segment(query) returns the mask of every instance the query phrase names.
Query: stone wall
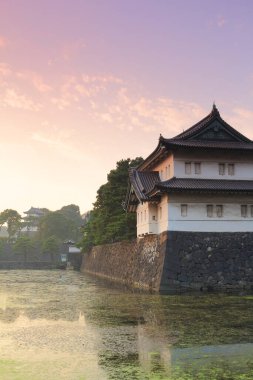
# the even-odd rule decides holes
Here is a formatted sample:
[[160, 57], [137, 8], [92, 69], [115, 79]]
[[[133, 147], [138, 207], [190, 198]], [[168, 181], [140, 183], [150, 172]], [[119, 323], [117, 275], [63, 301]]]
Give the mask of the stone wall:
[[188, 288], [200, 290], [253, 289], [253, 233], [210, 233], [176, 232], [164, 232], [159, 235], [149, 235], [131, 242], [124, 242], [94, 247], [90, 253], [84, 255], [81, 270], [91, 273], [135, 287], [148, 288], [158, 291], [179, 288]]
[[169, 232], [168, 236], [165, 262], [161, 284], [161, 286], [166, 286], [187, 287], [199, 289], [235, 289], [244, 288], [253, 289], [253, 233], [217, 233]]
[[149, 235], [143, 238], [130, 242], [123, 242], [94, 247], [90, 253], [84, 255], [81, 271], [92, 273], [108, 279], [126, 284], [133, 287], [146, 288], [150, 288], [158, 291], [160, 287], [161, 277], [163, 270], [167, 235], [166, 233], [159, 235]]

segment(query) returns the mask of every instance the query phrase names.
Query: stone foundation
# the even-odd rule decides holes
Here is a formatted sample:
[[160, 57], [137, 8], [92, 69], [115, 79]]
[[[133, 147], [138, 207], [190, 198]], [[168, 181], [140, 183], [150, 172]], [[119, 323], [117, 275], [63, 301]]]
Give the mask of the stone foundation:
[[166, 232], [159, 235], [149, 235], [131, 242], [123, 242], [94, 247], [90, 253], [84, 255], [81, 270], [135, 287], [151, 289], [157, 291], [179, 288], [186, 288], [200, 290], [253, 289], [253, 233], [224, 233]]
[[235, 289], [246, 288], [251, 289], [253, 286], [253, 233], [215, 233], [177, 232], [169, 232], [168, 235], [165, 264], [161, 284], [161, 286], [174, 286], [187, 287], [199, 289]]
[[132, 287], [145, 288], [149, 288], [158, 291], [160, 287], [161, 278], [163, 271], [167, 239], [167, 233], [159, 235], [147, 235], [146, 237], [129, 242], [123, 242], [94, 247], [90, 253], [84, 255], [81, 271], [92, 273], [111, 280], [123, 283]]

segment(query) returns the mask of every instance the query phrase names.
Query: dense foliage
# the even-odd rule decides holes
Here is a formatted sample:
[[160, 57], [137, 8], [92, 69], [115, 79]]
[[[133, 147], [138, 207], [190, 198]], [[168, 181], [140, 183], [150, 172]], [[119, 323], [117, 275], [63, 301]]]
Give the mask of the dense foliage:
[[72, 204], [63, 207], [59, 210], [51, 212], [46, 213], [43, 217], [39, 219], [39, 229], [38, 234], [40, 239], [43, 240], [50, 238], [51, 236], [55, 236], [57, 238], [61, 241], [70, 240], [78, 241], [80, 238], [80, 228], [82, 224], [82, 219], [80, 213], [79, 206]]
[[122, 207], [122, 202], [125, 198], [128, 184], [128, 171], [130, 167], [138, 166], [143, 160], [140, 156], [133, 160], [127, 159], [117, 162], [116, 169], [111, 170], [107, 177], [107, 183], [101, 186], [98, 190], [94, 207], [89, 216], [89, 219], [83, 228], [83, 238], [81, 244], [84, 251], [88, 250], [94, 245], [96, 245], [131, 239], [136, 236], [136, 217], [134, 213], [125, 213]]
[[20, 231], [21, 227], [21, 216], [16, 210], [10, 209], [6, 209], [0, 213], [0, 229], [5, 223], [7, 226], [7, 230], [9, 238], [8, 237], [10, 243], [11, 242], [15, 235]]
[[14, 244], [14, 247], [15, 251], [19, 252], [22, 254], [24, 254], [25, 260], [26, 262], [28, 253], [34, 246], [33, 240], [30, 237], [26, 236], [21, 236], [19, 237], [18, 237]]
[[80, 229], [83, 223], [78, 205], [71, 204], [70, 205], [64, 206], [61, 209], [54, 212], [44, 208], [38, 209], [44, 212], [44, 216], [38, 217], [33, 215], [29, 215], [23, 218], [21, 216], [16, 210], [8, 209], [0, 212], [0, 229], [6, 226], [8, 234], [8, 243], [15, 243], [15, 248], [20, 251], [24, 251], [29, 242], [27, 241], [31, 238], [35, 242], [44, 246], [44, 244], [54, 246], [56, 239], [58, 245], [66, 241], [71, 240], [75, 242], [79, 241], [81, 237]]
[[60, 242], [58, 238], [56, 236], [52, 235], [53, 236], [50, 236], [46, 239], [43, 242], [42, 249], [44, 253], [50, 253], [51, 257], [51, 258], [52, 263], [54, 260], [54, 256], [58, 253], [60, 246]]

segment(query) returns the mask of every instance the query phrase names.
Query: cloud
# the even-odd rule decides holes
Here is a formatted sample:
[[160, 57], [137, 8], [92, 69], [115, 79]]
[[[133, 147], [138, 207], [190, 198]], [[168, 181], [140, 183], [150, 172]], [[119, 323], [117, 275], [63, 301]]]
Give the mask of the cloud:
[[219, 28], [223, 28], [227, 23], [227, 21], [223, 16], [219, 15], [217, 18], [217, 22], [216, 23]]
[[67, 42], [61, 47], [62, 57], [64, 61], [68, 61], [72, 59], [82, 50], [87, 46], [83, 40], [76, 40], [78, 41], [71, 42]]
[[40, 76], [35, 73], [34, 72], [31, 76], [31, 79], [34, 86], [39, 92], [43, 93], [47, 93], [51, 91], [52, 91], [52, 87], [45, 83], [41, 76]]
[[112, 75], [103, 76], [95, 75], [91, 75], [93, 76], [83, 74], [81, 77], [83, 82], [86, 83], [104, 83], [108, 84], [109, 83], [122, 84], [123, 82], [124, 81], [120, 78], [116, 77]]
[[66, 99], [65, 100], [62, 96], [62, 98], [57, 98], [55, 97], [51, 98], [51, 102], [60, 110], [63, 110], [70, 106], [71, 103]]
[[147, 133], [155, 132], [155, 131], [171, 135], [182, 131], [183, 128], [187, 128], [205, 115], [205, 111], [197, 104], [193, 102], [179, 101], [168, 98], [164, 98], [148, 97], [141, 94], [137, 96], [134, 91], [125, 87], [121, 87], [118, 91], [117, 95], [112, 102], [93, 110], [94, 118], [122, 130], [132, 131], [137, 129]]
[[1, 62], [0, 65], [0, 76], [5, 77], [10, 76], [12, 72], [12, 71], [9, 65], [6, 63]]
[[156, 132], [158, 133], [173, 134], [181, 131], [189, 126], [204, 115], [205, 111], [197, 104], [193, 102], [177, 101], [170, 98], [149, 96], [145, 95], [141, 92], [137, 93], [137, 86], [129, 85], [122, 79], [111, 75], [88, 75], [84, 73], [78, 76], [76, 75], [69, 75], [64, 77], [62, 83], [59, 88], [54, 90], [55, 95], [50, 98], [51, 103], [61, 111], [75, 109], [85, 114], [85, 118], [89, 117], [92, 122], [99, 126], [106, 126], [106, 128], [118, 129], [127, 131], [140, 130], [146, 133]]
[[3, 95], [2, 99], [2, 103], [5, 107], [9, 107], [13, 108], [26, 110], [33, 111], [38, 111], [41, 107], [42, 106], [37, 103], [36, 103], [30, 98], [25, 95], [18, 92], [14, 89], [9, 88], [11, 89], [6, 89], [5, 93]]
[[5, 48], [8, 44], [8, 42], [6, 38], [2, 36], [0, 36], [0, 48]]
[[32, 140], [41, 144], [52, 150], [59, 155], [75, 161], [82, 161], [87, 160], [82, 150], [80, 150], [74, 146], [74, 144], [70, 142], [69, 135], [69, 131], [60, 131], [55, 127], [53, 132], [47, 134], [40, 132], [34, 132], [31, 137]]
[[252, 139], [253, 139], [253, 133], [252, 129], [253, 121], [253, 111], [245, 108], [237, 106], [232, 111], [232, 115], [228, 118], [228, 122], [242, 133], [246, 135], [248, 137]]
[[40, 75], [33, 71], [21, 70], [16, 70], [5, 62], [0, 62], [0, 98], [1, 100], [0, 107], [22, 109], [28, 111], [37, 111], [43, 108], [43, 102], [39, 98], [41, 94], [46, 94], [52, 90], [51, 86], [48, 85]]
[[[24, 70], [15, 70], [5, 63], [0, 63], [0, 80], [4, 81], [0, 93], [2, 100], [2, 106], [37, 112], [41, 110], [54, 110], [55, 117], [62, 118], [57, 112], [65, 113], [67, 121], [70, 113], [78, 113], [78, 117], [82, 118], [95, 127], [105, 127], [113, 130], [117, 129], [128, 132], [139, 131], [146, 133], [161, 133], [169, 137], [187, 128], [205, 115], [205, 111], [196, 103], [145, 94], [145, 91], [138, 88], [138, 84], [128, 84], [125, 80], [111, 74], [98, 74], [90, 75], [86, 73], [66, 75], [58, 75], [48, 84], [44, 77], [37, 72]], [[48, 116], [42, 115], [43, 119]]]

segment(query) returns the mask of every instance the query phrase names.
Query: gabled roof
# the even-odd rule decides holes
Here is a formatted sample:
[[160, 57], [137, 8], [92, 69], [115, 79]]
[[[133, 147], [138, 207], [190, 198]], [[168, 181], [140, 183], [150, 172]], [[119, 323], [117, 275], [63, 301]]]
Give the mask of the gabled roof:
[[151, 170], [155, 163], [160, 161], [170, 152], [180, 149], [192, 149], [197, 150], [201, 149], [224, 150], [232, 150], [253, 151], [253, 142], [245, 136], [243, 135], [227, 123], [222, 119], [217, 108], [214, 104], [211, 112], [207, 116], [197, 123], [183, 132], [174, 137], [169, 139], [165, 138], [161, 135], [160, 136], [158, 144], [156, 148], [144, 161], [138, 168], [141, 170]]
[[252, 142], [248, 138], [240, 133], [222, 119], [218, 110], [215, 104], [213, 106], [212, 111], [203, 119], [185, 131], [174, 137], [172, 140], [202, 140], [223, 141], [227, 141]]
[[140, 201], [145, 200], [149, 197], [145, 195], [149, 192], [154, 188], [155, 184], [159, 183], [160, 179], [159, 172], [155, 171], [150, 172], [144, 171], [146, 172], [138, 171], [135, 169], [130, 169], [130, 181], [136, 193], [136, 194]]
[[211, 113], [190, 128], [171, 139], [166, 139], [160, 136], [157, 148], [136, 168], [130, 170], [129, 175], [130, 182], [124, 207], [128, 211], [135, 211], [138, 203], [148, 201], [157, 201], [163, 193], [182, 192], [198, 192], [221, 193], [227, 192], [232, 193], [248, 193], [253, 194], [253, 181], [240, 180], [188, 178], [178, 178], [174, 177], [166, 181], [161, 181], [158, 171], [152, 171], [153, 167], [171, 152], [183, 149], [194, 150], [206, 149], [213, 150], [253, 151], [253, 142], [245, 136], [240, 133], [222, 119], [216, 106], [214, 104]]
[[125, 202], [123, 202], [123, 208], [126, 210], [132, 209], [133, 212], [138, 203], [149, 200], [149, 196], [146, 194], [154, 189], [155, 185], [160, 182], [160, 177], [158, 172], [156, 171], [149, 172], [145, 171], [145, 172], [138, 171], [134, 168], [129, 169], [129, 178], [130, 182], [126, 197]]

